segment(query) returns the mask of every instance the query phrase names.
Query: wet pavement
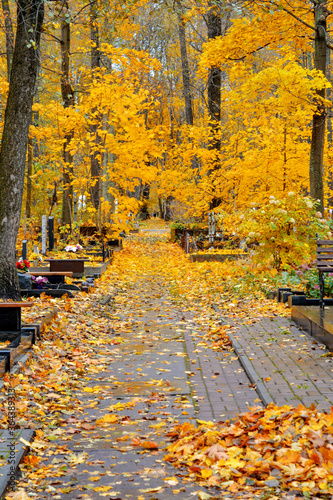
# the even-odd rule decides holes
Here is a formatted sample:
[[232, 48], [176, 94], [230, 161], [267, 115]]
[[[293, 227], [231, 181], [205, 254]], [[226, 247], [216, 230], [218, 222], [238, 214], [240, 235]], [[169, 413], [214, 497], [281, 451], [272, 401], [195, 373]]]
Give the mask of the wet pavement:
[[[70, 416], [61, 433], [53, 443], [51, 454], [41, 464], [44, 468], [34, 488], [23, 480], [21, 486], [38, 494], [38, 498], [84, 499], [95, 498], [162, 499], [175, 498], [184, 499], [200, 498], [200, 492], [208, 491], [162, 460], [169, 440], [165, 433], [176, 422], [207, 420], [218, 421], [233, 418], [251, 406], [260, 404], [257, 394], [249, 381], [236, 356], [231, 352], [226, 356], [202, 344], [202, 334], [191, 313], [175, 305], [162, 278], [153, 274], [139, 279], [122, 295], [119, 291], [116, 299], [119, 305], [113, 325], [114, 339], [121, 338], [120, 343], [103, 348], [103, 370], [87, 377], [81, 388], [72, 396], [80, 401], [80, 411]], [[210, 489], [209, 494], [220, 495], [217, 491]]]
[[[257, 389], [261, 383], [270, 399], [278, 404], [318, 403], [320, 409], [327, 410], [333, 401], [331, 375], [333, 368], [331, 359], [326, 357], [323, 349], [286, 318], [262, 318], [250, 324], [225, 317], [218, 311], [211, 311], [218, 321], [228, 326], [229, 335], [242, 352], [219, 352], [202, 340], [202, 325], [197, 324], [194, 313], [176, 305], [165, 282], [153, 264], [144, 275], [140, 272], [127, 287], [118, 289], [110, 334], [115, 344], [103, 346], [101, 353], [93, 355], [96, 362], [101, 358], [103, 369], [84, 377], [81, 387], [72, 396], [80, 401], [77, 413], [68, 413], [66, 424], [59, 433], [55, 430], [51, 448], [44, 451], [44, 457], [33, 480], [22, 478], [20, 484], [33, 498], [78, 499], [173, 499], [186, 500], [196, 498], [232, 498], [231, 494], [205, 488], [193, 482], [187, 471], [174, 468], [163, 460], [169, 440], [167, 433], [175, 422], [220, 421], [230, 420], [251, 407], [264, 405], [268, 402]], [[115, 290], [110, 282], [110, 292]]]

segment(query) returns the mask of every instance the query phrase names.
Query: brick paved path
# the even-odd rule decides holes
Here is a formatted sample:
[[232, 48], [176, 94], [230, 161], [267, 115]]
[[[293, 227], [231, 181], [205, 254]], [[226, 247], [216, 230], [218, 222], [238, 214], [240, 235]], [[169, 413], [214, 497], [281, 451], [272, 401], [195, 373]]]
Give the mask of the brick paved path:
[[239, 327], [231, 337], [241, 346], [241, 352], [246, 355], [249, 365], [257, 374], [272, 400], [279, 405], [287, 404], [295, 406], [300, 403], [309, 406], [313, 403], [322, 411], [329, 411], [333, 403], [333, 359], [327, 356], [328, 352], [325, 347], [314, 340], [296, 326], [295, 323], [285, 318], [263, 318], [251, 324], [240, 324], [225, 317], [224, 323]]
[[[163, 461], [166, 443], [164, 431], [171, 427], [175, 421], [218, 420], [236, 417], [235, 413], [246, 411], [249, 406], [259, 405], [255, 401], [257, 395], [235, 355], [231, 353], [225, 356], [202, 345], [201, 334], [190, 314], [173, 304], [165, 286], [152, 275], [135, 283], [117, 296], [117, 317], [114, 321], [114, 336], [120, 335], [122, 342], [111, 346], [103, 346], [96, 357], [108, 358], [108, 368], [86, 378], [80, 390], [72, 395], [81, 402], [80, 412], [70, 417], [70, 421], [56, 440], [52, 442], [53, 450], [43, 464], [50, 468], [48, 474], [37, 482], [38, 498], [84, 499], [101, 499], [99, 488], [111, 488], [109, 498], [136, 499], [141, 496], [147, 499], [170, 499], [189, 500], [197, 497], [197, 491], [208, 491], [200, 486], [182, 477], [182, 473]], [[125, 407], [118, 413], [120, 420], [102, 428], [95, 424], [97, 420], [110, 413], [110, 406], [121, 403]], [[133, 446], [130, 441], [134, 438], [157, 441], [159, 449], [152, 451]], [[63, 445], [72, 452], [71, 456], [84, 458], [73, 466], [62, 450]], [[36, 489], [23, 481], [22, 485], [33, 494]], [[167, 479], [176, 475], [178, 484], [169, 484]], [[209, 492], [212, 496], [215, 490], [210, 488]], [[66, 473], [60, 472], [66, 467]]]
[[[42, 465], [49, 467], [47, 474], [38, 476], [35, 483], [22, 481], [22, 485], [31, 496], [43, 499], [99, 499], [103, 497], [134, 500], [140, 499], [187, 500], [198, 497], [198, 491], [208, 492], [214, 498], [232, 498], [232, 495], [203, 488], [187, 478], [187, 471], [179, 471], [163, 461], [166, 443], [165, 433], [176, 421], [217, 420], [230, 419], [252, 407], [260, 404], [258, 393], [262, 396], [264, 404], [272, 400], [279, 404], [316, 403], [320, 409], [328, 409], [333, 402], [332, 377], [333, 364], [330, 358], [322, 356], [327, 352], [288, 320], [280, 318], [262, 318], [249, 324], [242, 324], [234, 319], [221, 318], [221, 313], [216, 312], [216, 317], [230, 326], [228, 333], [234, 342], [238, 355], [213, 350], [203, 342], [202, 325], [196, 324], [193, 313], [175, 305], [162, 277], [154, 275], [154, 266], [118, 292], [116, 313], [112, 321], [113, 330], [109, 335], [115, 340], [114, 345], [92, 346], [91, 360], [103, 360], [103, 370], [82, 378], [82, 387], [71, 396], [81, 402], [76, 414], [63, 416], [68, 424], [56, 431]], [[158, 448], [152, 450], [133, 445], [133, 439], [157, 442]], [[97, 421], [111, 413], [118, 416], [108, 425], [101, 427]], [[292, 493], [286, 493], [281, 499], [294, 498]]]

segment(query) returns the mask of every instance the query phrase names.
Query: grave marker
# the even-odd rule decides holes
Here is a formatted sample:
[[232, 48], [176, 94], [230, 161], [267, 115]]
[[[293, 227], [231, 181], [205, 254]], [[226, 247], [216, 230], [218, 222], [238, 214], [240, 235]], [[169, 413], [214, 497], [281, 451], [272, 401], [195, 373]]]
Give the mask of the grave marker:
[[27, 240], [23, 240], [22, 245], [22, 260], [26, 260], [27, 258]]
[[47, 221], [47, 217], [48, 216], [44, 215], [42, 217], [42, 249], [41, 251], [42, 255], [46, 255], [46, 231]]
[[49, 249], [51, 252], [54, 248], [54, 217], [49, 217], [48, 220], [48, 227], [49, 245]]
[[74, 193], [73, 202], [73, 208], [74, 218], [74, 222], [77, 222], [78, 203], [77, 202], [77, 195], [78, 194]]
[[210, 244], [214, 242], [215, 233], [216, 229], [216, 221], [214, 212], [209, 212], [208, 216], [209, 228], [209, 233], [208, 231], [209, 238], [209, 242]]

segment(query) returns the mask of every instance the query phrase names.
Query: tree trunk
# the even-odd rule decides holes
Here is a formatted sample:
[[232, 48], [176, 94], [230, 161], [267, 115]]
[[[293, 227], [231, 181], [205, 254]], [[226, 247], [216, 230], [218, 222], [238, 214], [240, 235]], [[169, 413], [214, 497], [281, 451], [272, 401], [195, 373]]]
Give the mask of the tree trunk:
[[[62, 212], [62, 225], [72, 225], [73, 201], [73, 188], [72, 184], [73, 174], [73, 158], [69, 151], [69, 144], [74, 134], [73, 129], [66, 132], [63, 150], [63, 189]], [[68, 16], [64, 16], [61, 23], [61, 52], [62, 62], [61, 89], [64, 108], [74, 107], [74, 93], [70, 84], [69, 71], [70, 45], [70, 21]], [[68, 4], [66, 1], [65, 6], [65, 10], [68, 14]]]
[[28, 141], [28, 157], [27, 161], [26, 192], [26, 214], [25, 212], [26, 219], [30, 219], [31, 215], [32, 193], [32, 186], [31, 177], [32, 173], [33, 157], [33, 142], [31, 138], [29, 138]]
[[44, 0], [17, 0], [17, 30], [12, 65], [9, 91], [5, 113], [4, 126], [1, 143], [0, 162], [0, 299], [20, 300], [20, 291], [15, 263], [15, 249], [21, 211], [29, 127], [31, 122], [32, 108], [38, 64], [40, 37], [44, 13]]
[[[317, 108], [313, 116], [312, 129], [311, 149], [310, 154], [310, 167], [309, 171], [310, 183], [310, 197], [320, 200], [320, 211], [323, 212], [324, 206], [323, 175], [323, 157], [325, 141], [326, 121], [326, 110], [322, 101], [326, 94], [325, 89], [317, 90], [318, 100]], [[328, 15], [326, 5], [328, 0], [318, 0], [315, 4], [315, 42], [314, 65], [315, 69], [320, 70], [326, 77], [327, 61], [326, 28], [326, 19]]]
[[[218, 67], [211, 67], [209, 71], [208, 82], [208, 107], [210, 119], [214, 127], [218, 127], [221, 119], [221, 86], [222, 82], [221, 69]], [[222, 35], [222, 30], [221, 17], [219, 13], [217, 14], [215, 8], [212, 8], [209, 12], [207, 18], [207, 27], [208, 41], [216, 38]]]
[[182, 12], [178, 13], [179, 23], [179, 36], [181, 56], [182, 68], [183, 89], [183, 93], [185, 102], [185, 112], [186, 122], [189, 126], [193, 126], [193, 116], [192, 97], [190, 79], [190, 74], [186, 43], [186, 39], [185, 26], [182, 15]]
[[[91, 168], [91, 185], [90, 189], [91, 195], [91, 199], [93, 206], [98, 214], [100, 205], [101, 179], [101, 164], [99, 147], [101, 144], [101, 138], [98, 134], [99, 122], [102, 123], [102, 117], [96, 115], [96, 109], [92, 109], [91, 113], [94, 121], [90, 126], [90, 131], [91, 135], [94, 139], [94, 146], [90, 156]], [[100, 53], [99, 32], [96, 17], [96, 5], [92, 3], [90, 7], [90, 15], [91, 19], [90, 23], [91, 37], [91, 63], [92, 77], [94, 77], [94, 71], [100, 68], [101, 65], [100, 60]], [[98, 217], [98, 227], [101, 224], [100, 217]]]
[[4, 18], [5, 26], [6, 48], [7, 70], [7, 78], [10, 82], [10, 75], [12, 63], [14, 46], [14, 33], [12, 24], [9, 4], [9, 0], [2, 0], [2, 6]]
[[[221, 142], [218, 136], [221, 118], [221, 86], [222, 82], [221, 69], [217, 67], [211, 67], [209, 71], [207, 86], [208, 96], [208, 108], [210, 120], [211, 134], [209, 149], [215, 153], [213, 166], [210, 173], [214, 175], [214, 171], [218, 170], [220, 162], [219, 161]], [[207, 30], [208, 40], [214, 39], [222, 35], [222, 31], [221, 16], [217, 6], [210, 7], [207, 17]], [[210, 209], [216, 208], [222, 201], [215, 193], [210, 203]]]

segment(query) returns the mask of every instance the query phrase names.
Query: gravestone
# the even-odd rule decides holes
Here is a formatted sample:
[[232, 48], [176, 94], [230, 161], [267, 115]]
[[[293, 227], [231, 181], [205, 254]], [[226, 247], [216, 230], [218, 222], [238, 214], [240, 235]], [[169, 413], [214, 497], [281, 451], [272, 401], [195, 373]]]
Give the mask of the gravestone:
[[28, 274], [26, 273], [22, 273], [18, 272], [19, 285], [21, 290], [31, 290], [32, 288], [32, 277]]
[[44, 215], [42, 217], [42, 252], [41, 250], [42, 255], [46, 255], [46, 233], [47, 221], [47, 217], [48, 216]]
[[27, 258], [27, 240], [23, 240], [22, 245], [22, 260], [26, 260]]
[[19, 332], [21, 329], [21, 307], [2, 307], [0, 314], [0, 327], [1, 331], [12, 332]]
[[77, 195], [78, 194], [74, 193], [73, 200], [73, 207], [74, 219], [74, 223], [75, 221], [77, 224], [78, 216], [77, 218], [78, 213], [77, 215], [78, 210]]
[[208, 237], [209, 235], [209, 244], [213, 243], [214, 242], [216, 227], [216, 221], [214, 212], [209, 212], [208, 216], [209, 228]]
[[48, 220], [48, 227], [49, 245], [49, 249], [51, 252], [54, 248], [54, 217], [49, 217]]

